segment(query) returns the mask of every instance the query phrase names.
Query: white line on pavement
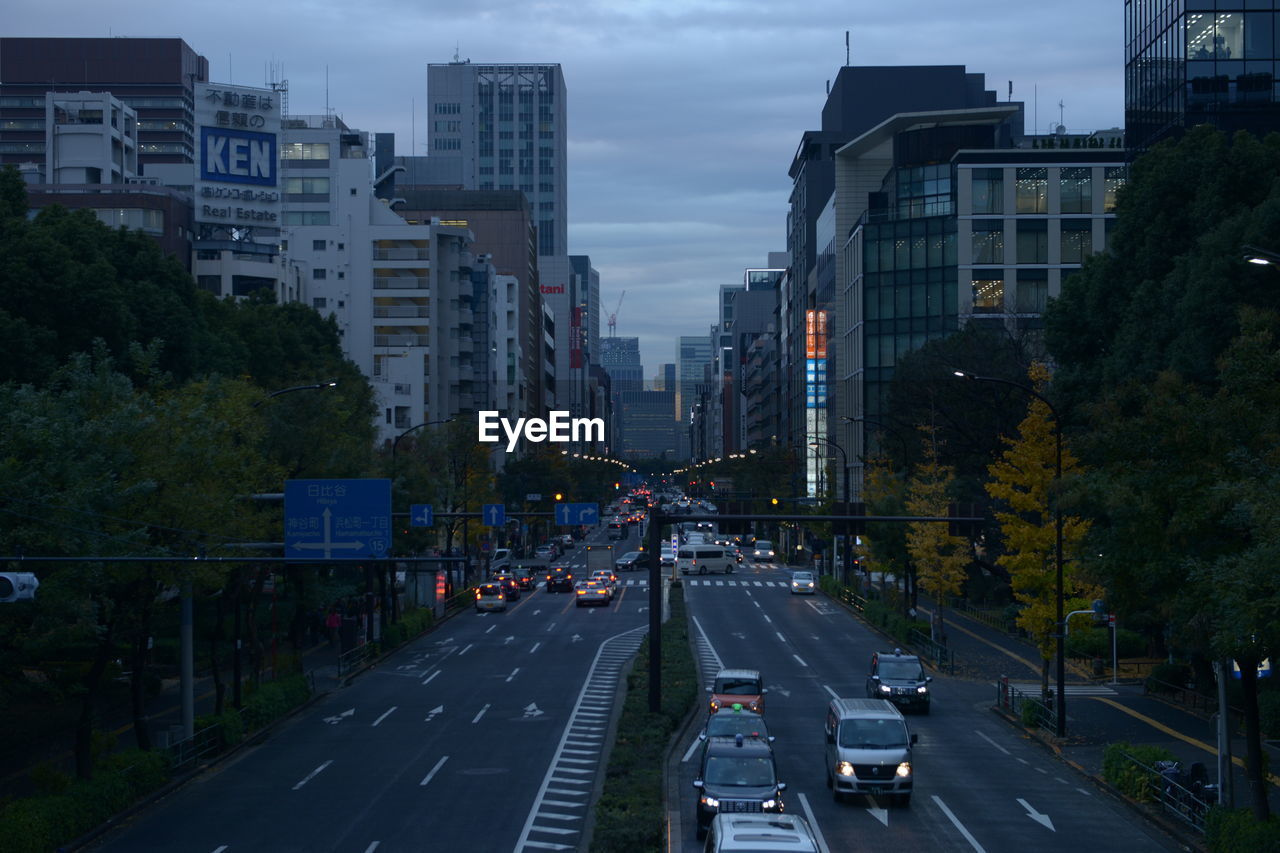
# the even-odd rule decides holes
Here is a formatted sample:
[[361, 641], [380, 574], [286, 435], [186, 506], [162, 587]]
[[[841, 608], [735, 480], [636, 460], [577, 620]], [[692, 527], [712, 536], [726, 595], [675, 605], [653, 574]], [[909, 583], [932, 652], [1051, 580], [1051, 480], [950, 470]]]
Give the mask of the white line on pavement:
[[380, 841], [374, 841], [367, 847], [364, 853], [373, 853], [380, 845]]
[[529, 649], [529, 653], [533, 654], [540, 645], [540, 641], [534, 643], [532, 647]]
[[212, 853], [222, 853], [229, 848], [227, 845], [221, 845], [213, 850]]
[[449, 758], [447, 755], [442, 757], [422, 780], [419, 784], [423, 786], [427, 785]]
[[495, 625], [490, 626], [484, 633], [488, 634], [489, 633], [493, 631], [496, 627], [496, 623]]
[[808, 666], [806, 662], [797, 655], [793, 654], [793, 658], [802, 666]]
[[473, 647], [473, 644], [469, 644], [461, 650], [458, 654], [460, 656], [464, 654]]
[[691, 744], [689, 748], [684, 755], [682, 759], [682, 763], [688, 762], [694, 752], [703, 742], [699, 739], [695, 739]]
[[985, 849], [976, 840], [946, 805], [937, 795], [932, 795], [933, 800], [962, 835], [970, 844], [977, 853], [986, 853]]
[[477, 723], [491, 706], [491, 705], [487, 703], [482, 708], [473, 719], [472, 722], [473, 724]]
[[815, 817], [809, 805], [806, 795], [800, 792], [798, 796], [811, 828], [816, 836], [821, 853], [829, 853], [829, 848], [826, 843], [823, 835]]
[[827, 685], [823, 685], [823, 689], [825, 689], [831, 696], [831, 697], [836, 699], [840, 698], [838, 694]]
[[424, 685], [426, 685], [440, 674], [440, 670], [436, 670], [421, 683]]
[[388, 716], [397, 709], [398, 706], [392, 706], [371, 724], [373, 726], [377, 726]]
[[771, 624], [772, 620], [766, 615], [761, 614], [765, 620]]
[[512, 672], [505, 680], [507, 683], [511, 682], [518, 673], [520, 668], [516, 666]]
[[785, 643], [786, 641], [785, 637], [779, 632], [775, 632], [776, 636], [778, 637], [781, 642]]
[[293, 790], [298, 790], [309, 781], [316, 776], [331, 764], [333, 760], [328, 760], [320, 765], [293, 787]]
[[1081, 788], [1077, 787], [1075, 790], [1086, 796], [1091, 796], [1090, 792], [1087, 791]]
[[1012, 755], [1009, 751], [995, 742], [993, 739], [981, 731], [975, 730], [975, 733], [1001, 752], [1006, 755]]

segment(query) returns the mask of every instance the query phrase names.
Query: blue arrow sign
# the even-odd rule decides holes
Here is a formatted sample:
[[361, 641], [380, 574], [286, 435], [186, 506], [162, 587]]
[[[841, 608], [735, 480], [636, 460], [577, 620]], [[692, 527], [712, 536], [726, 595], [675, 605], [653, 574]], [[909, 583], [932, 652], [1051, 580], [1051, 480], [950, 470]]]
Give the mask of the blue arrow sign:
[[505, 506], [502, 504], [485, 504], [482, 509], [482, 518], [485, 524], [491, 527], [497, 527], [505, 525]]
[[558, 525], [593, 525], [599, 522], [598, 504], [592, 503], [557, 503], [555, 507], [555, 520]]
[[391, 506], [390, 479], [314, 479], [310, 480], [286, 480], [285, 485], [285, 557], [309, 560], [330, 559], [365, 559], [385, 557], [391, 546]]
[[419, 505], [411, 505], [410, 512], [410, 527], [432, 527], [434, 522], [432, 505]]

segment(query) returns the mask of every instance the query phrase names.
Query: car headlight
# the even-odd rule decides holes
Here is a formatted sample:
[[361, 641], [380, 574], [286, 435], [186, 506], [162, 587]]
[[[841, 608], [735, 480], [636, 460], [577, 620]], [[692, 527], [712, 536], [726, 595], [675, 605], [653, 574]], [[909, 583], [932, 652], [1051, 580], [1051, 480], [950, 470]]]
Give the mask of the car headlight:
[[854, 775], [853, 767], [851, 763], [846, 761], [840, 761], [837, 765], [837, 770], [840, 776], [850, 776]]
[[907, 777], [911, 775], [912, 771], [911, 764], [908, 762], [902, 762], [897, 766], [896, 775], [899, 777]]
[[928, 690], [927, 686], [922, 685], [917, 688], [917, 693], [922, 694], [927, 694]]
[[880, 692], [885, 693], [891, 693], [893, 689], [889, 686], [882, 683], [879, 687]]
[[776, 798], [767, 800], [762, 803], [762, 810], [769, 811], [779, 807], [779, 802]]
[[706, 796], [702, 796], [700, 799], [702, 804], [708, 808], [717, 809], [720, 804], [718, 799]]

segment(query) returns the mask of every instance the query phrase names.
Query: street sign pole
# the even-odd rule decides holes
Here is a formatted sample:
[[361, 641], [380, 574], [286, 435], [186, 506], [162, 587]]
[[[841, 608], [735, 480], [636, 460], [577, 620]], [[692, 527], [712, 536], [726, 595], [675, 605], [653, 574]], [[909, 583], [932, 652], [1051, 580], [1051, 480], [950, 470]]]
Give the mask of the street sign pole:
[[661, 555], [661, 527], [666, 518], [660, 514], [651, 513], [646, 546], [649, 562], [649, 711], [657, 714], [661, 708], [661, 620], [662, 598]]

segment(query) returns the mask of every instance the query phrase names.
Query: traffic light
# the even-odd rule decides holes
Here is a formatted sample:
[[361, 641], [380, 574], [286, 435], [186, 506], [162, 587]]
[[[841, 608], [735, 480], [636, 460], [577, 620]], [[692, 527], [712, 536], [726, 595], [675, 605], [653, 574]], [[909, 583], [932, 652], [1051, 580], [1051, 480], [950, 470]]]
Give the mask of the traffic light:
[[556, 493], [554, 497], [556, 501], [562, 501], [563, 499], [563, 494], [561, 493]]
[[21, 572], [1, 572], [0, 577], [0, 604], [22, 600], [33, 600], [39, 583], [35, 575], [31, 573]]
[[780, 503], [779, 502], [778, 498], [774, 497], [772, 498], [771, 499], [771, 505], [776, 506]]

